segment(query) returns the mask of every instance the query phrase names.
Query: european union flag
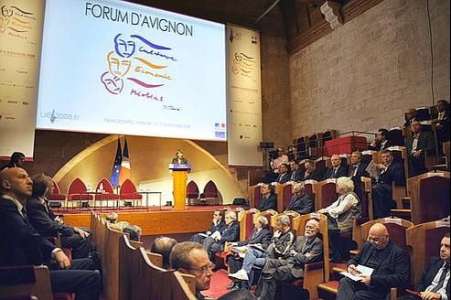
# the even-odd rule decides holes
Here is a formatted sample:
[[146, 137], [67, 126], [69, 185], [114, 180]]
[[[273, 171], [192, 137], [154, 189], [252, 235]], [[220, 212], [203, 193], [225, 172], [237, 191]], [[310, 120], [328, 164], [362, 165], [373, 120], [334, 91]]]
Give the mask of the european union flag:
[[112, 170], [111, 181], [113, 187], [117, 187], [119, 184], [119, 180], [121, 167], [122, 161], [122, 151], [121, 146], [120, 139], [118, 139], [118, 142], [116, 154]]

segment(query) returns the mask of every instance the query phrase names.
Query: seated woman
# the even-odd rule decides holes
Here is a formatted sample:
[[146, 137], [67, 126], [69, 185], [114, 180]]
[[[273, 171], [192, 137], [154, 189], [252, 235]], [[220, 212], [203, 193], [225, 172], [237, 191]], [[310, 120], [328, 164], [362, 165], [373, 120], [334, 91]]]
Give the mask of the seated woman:
[[332, 253], [332, 261], [337, 262], [346, 261], [349, 257], [349, 253], [351, 241], [350, 238], [352, 230], [353, 220], [359, 216], [361, 210], [359, 197], [354, 192], [354, 185], [352, 179], [348, 177], [341, 177], [337, 179], [336, 186], [336, 191], [339, 195], [338, 199], [329, 206], [318, 211], [320, 213], [326, 214], [328, 218], [329, 236]]
[[224, 230], [225, 226], [224, 219], [224, 212], [218, 210], [214, 212], [213, 216], [212, 223], [209, 230], [207, 232], [203, 233], [199, 233], [195, 234], [191, 237], [191, 241], [196, 242], [202, 244], [205, 239], [213, 235], [221, 234]]
[[235, 242], [239, 240], [239, 234], [240, 232], [236, 214], [234, 211], [227, 211], [225, 214], [225, 227], [222, 233], [213, 234], [205, 239], [203, 242], [204, 249], [206, 250], [212, 262], [216, 253], [223, 251], [226, 242]]
[[[227, 259], [230, 274], [234, 273], [241, 269], [243, 262], [243, 258], [246, 252], [247, 252], [252, 248], [266, 250], [270, 243], [271, 242], [272, 234], [268, 226], [268, 220], [265, 216], [261, 215], [255, 219], [254, 224], [254, 228], [249, 239], [248, 240], [232, 243], [230, 250], [232, 254]], [[234, 280], [231, 288], [237, 287], [241, 287], [240, 285], [241, 281]]]

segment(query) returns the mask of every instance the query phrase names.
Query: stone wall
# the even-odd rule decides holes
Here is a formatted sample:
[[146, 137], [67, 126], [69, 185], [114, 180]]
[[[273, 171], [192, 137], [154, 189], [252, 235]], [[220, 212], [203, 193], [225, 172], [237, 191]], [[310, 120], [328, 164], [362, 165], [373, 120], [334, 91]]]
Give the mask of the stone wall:
[[[327, 129], [336, 129], [340, 132], [353, 130], [373, 132], [381, 127], [390, 127], [402, 125], [404, 112], [410, 108], [433, 104], [431, 89], [431, 52], [426, 5], [426, 0], [386, 0], [290, 57], [289, 65], [291, 96], [291, 114], [292, 137], [304, 136]], [[432, 29], [434, 62], [434, 89], [435, 101], [442, 98], [449, 99], [450, 80], [449, 71], [449, 19], [450, 15], [449, 0], [429, 0]]]

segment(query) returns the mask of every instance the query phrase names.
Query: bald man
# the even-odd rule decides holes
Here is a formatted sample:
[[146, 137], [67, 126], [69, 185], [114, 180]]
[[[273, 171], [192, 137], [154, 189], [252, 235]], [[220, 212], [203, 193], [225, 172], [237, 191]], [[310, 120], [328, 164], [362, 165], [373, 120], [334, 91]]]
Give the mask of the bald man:
[[170, 266], [169, 258], [173, 247], [177, 244], [177, 240], [174, 239], [169, 237], [160, 237], [156, 239], [155, 240], [151, 247], [151, 252], [161, 254], [163, 258], [163, 268], [168, 269]]
[[[347, 277], [341, 278], [336, 300], [385, 300], [391, 288], [406, 287], [409, 283], [410, 261], [407, 252], [395, 245], [389, 238], [389, 234], [386, 227], [380, 223], [376, 223], [370, 229], [367, 241], [358, 255], [351, 259], [348, 263], [348, 272], [360, 278], [356, 282]], [[364, 275], [357, 270], [358, 265], [373, 269], [371, 275]]]
[[335, 178], [343, 177], [347, 176], [348, 170], [348, 169], [347, 165], [343, 163], [340, 156], [336, 154], [333, 154], [331, 158], [331, 167], [327, 169], [325, 175], [324, 179]]
[[98, 299], [100, 287], [100, 272], [93, 270], [94, 265], [90, 259], [69, 260], [62, 250], [58, 248], [37, 233], [28, 220], [25, 209], [27, 199], [32, 195], [32, 181], [25, 170], [17, 167], [3, 169], [0, 173], [0, 218], [1, 222], [0, 231], [0, 267], [24, 265], [48, 265], [51, 270], [50, 275], [52, 291], [58, 293], [76, 293], [76, 300], [93, 300]]

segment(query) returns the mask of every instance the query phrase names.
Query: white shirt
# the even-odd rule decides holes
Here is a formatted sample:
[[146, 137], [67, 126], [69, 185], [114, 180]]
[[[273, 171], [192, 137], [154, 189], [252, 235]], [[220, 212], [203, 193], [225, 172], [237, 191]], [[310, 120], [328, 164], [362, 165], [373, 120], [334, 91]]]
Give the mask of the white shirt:
[[[448, 268], [446, 276], [442, 287], [436, 292], [441, 295], [441, 299], [444, 300], [448, 300], [446, 288], [449, 280], [450, 278], [450, 269]], [[428, 286], [425, 291], [430, 291], [435, 287], [436, 287], [439, 282], [441, 275], [444, 270], [443, 266], [444, 268], [445, 263], [444, 263], [437, 273], [432, 282], [431, 285]]]

